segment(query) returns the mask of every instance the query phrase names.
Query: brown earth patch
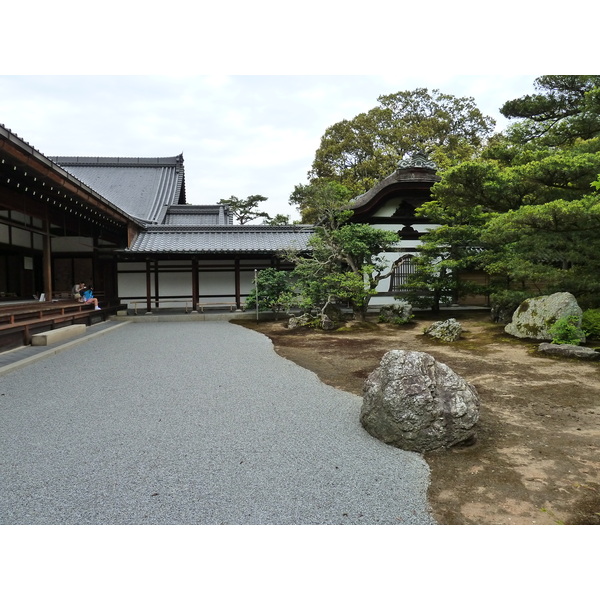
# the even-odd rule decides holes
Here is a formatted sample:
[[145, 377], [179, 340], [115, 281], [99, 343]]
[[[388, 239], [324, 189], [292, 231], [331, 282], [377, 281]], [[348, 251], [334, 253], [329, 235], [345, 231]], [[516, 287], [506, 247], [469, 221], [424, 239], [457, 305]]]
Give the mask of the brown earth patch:
[[[388, 324], [351, 322], [340, 330], [329, 332], [306, 329], [288, 330], [283, 322], [238, 323], [267, 335], [280, 355], [316, 373], [324, 383], [361, 396], [364, 380], [377, 366], [384, 353], [392, 349], [425, 351], [446, 364], [477, 388], [482, 401], [477, 443], [471, 446], [427, 453], [425, 457], [431, 469], [430, 502], [438, 523], [446, 524], [600, 524], [600, 363], [553, 358], [536, 353], [537, 343], [520, 340], [504, 333], [502, 325], [490, 323], [488, 311], [465, 311], [434, 318], [431, 314], [418, 315], [411, 324], [400, 327]], [[423, 329], [434, 321], [454, 316], [462, 323], [464, 330], [461, 340], [454, 343], [441, 343], [423, 335]]]

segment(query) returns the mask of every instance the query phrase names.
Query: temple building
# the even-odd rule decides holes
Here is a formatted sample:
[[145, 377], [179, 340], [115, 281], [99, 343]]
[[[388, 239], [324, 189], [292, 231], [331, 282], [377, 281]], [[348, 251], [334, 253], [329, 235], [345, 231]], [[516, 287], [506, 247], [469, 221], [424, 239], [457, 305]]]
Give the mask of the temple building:
[[[191, 313], [209, 308], [241, 309], [252, 288], [256, 271], [265, 268], [292, 269], [281, 256], [288, 250], [309, 254], [309, 239], [315, 228], [309, 225], [236, 225], [227, 204], [187, 204], [183, 155], [156, 158], [48, 157], [0, 124], [0, 305], [42, 298], [47, 302], [69, 298], [74, 282], [91, 282], [107, 316], [124, 307], [149, 314], [155, 309], [180, 307]], [[399, 257], [405, 258], [389, 279], [381, 281], [371, 306], [389, 304], [403, 289], [404, 280], [412, 270], [411, 259], [418, 251], [421, 235], [434, 225], [416, 216], [415, 209], [430, 199], [430, 189], [439, 178], [435, 165], [420, 153], [400, 162], [396, 171], [350, 203], [352, 220], [399, 233], [398, 249], [387, 254], [390, 264]]]
[[390, 277], [381, 281], [377, 289], [377, 295], [371, 301], [371, 306], [383, 305], [392, 303], [395, 297], [406, 291], [403, 285], [408, 275], [415, 270], [411, 258], [417, 254], [421, 235], [435, 226], [426, 219], [417, 217], [415, 213], [416, 209], [431, 199], [431, 187], [441, 178], [436, 174], [437, 165], [419, 152], [411, 157], [400, 161], [397, 170], [365, 193], [353, 199], [349, 206], [353, 211], [352, 221], [369, 224], [380, 229], [397, 232], [399, 241], [396, 251], [384, 254], [390, 265], [399, 258], [403, 258]]

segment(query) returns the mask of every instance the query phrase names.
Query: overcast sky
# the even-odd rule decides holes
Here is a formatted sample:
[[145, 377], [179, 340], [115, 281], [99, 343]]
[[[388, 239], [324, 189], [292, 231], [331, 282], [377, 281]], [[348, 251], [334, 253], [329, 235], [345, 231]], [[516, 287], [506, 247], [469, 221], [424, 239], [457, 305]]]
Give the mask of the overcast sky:
[[269, 199], [263, 208], [271, 214], [282, 213], [297, 216], [287, 202], [295, 184], [307, 183], [307, 174], [325, 129], [343, 119], [349, 119], [376, 106], [378, 96], [423, 87], [459, 96], [472, 96], [482, 112], [496, 119], [501, 128], [507, 124], [497, 110], [505, 101], [532, 92], [535, 75], [422, 76], [220, 76], [0, 76], [0, 123], [47, 156], [93, 156], [156, 157], [183, 154], [185, 162], [187, 201], [193, 204], [214, 203], [232, 195], [242, 198], [259, 193]]
[[180, 0], [176, 5], [152, 0], [104, 0], [101, 6], [73, 0], [55, 0], [51, 3], [9, 3], [2, 8], [4, 52], [0, 54], [0, 122], [47, 156], [93, 156], [154, 157], [184, 154], [187, 198], [191, 204], [215, 203], [224, 198], [261, 194], [269, 198], [264, 210], [296, 216], [287, 201], [296, 184], [305, 182], [325, 128], [377, 106], [377, 96], [424, 87], [459, 96], [473, 97], [482, 112], [496, 119], [500, 129], [507, 124], [497, 111], [504, 102], [532, 92], [536, 76], [558, 72], [583, 73], [597, 70], [595, 37], [581, 34], [581, 0], [572, 0], [569, 11], [540, 10], [537, 2], [505, 0], [501, 10], [485, 11], [477, 0], [418, 3], [371, 0], [366, 5], [339, 0], [305, 0], [300, 4], [286, 4], [272, 0], [214, 2]]

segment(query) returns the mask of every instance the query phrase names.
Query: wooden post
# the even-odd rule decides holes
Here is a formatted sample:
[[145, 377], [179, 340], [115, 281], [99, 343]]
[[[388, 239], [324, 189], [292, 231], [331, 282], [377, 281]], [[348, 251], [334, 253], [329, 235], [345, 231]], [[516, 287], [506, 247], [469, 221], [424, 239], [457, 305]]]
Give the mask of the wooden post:
[[46, 217], [44, 221], [43, 248], [43, 268], [44, 290], [46, 301], [52, 301], [52, 255], [51, 248], [50, 225], [48, 212], [46, 209]]
[[241, 295], [240, 272], [240, 259], [236, 257], [235, 262], [235, 295], [236, 307], [239, 311], [241, 308]]
[[149, 258], [147, 258], [146, 263], [146, 314], [152, 314], [151, 299], [151, 262]]
[[155, 308], [159, 308], [160, 293], [159, 286], [159, 267], [158, 260], [154, 260], [154, 281], [155, 287], [154, 292]]
[[198, 311], [199, 289], [199, 266], [197, 258], [193, 258], [192, 261], [192, 312], [195, 313]]

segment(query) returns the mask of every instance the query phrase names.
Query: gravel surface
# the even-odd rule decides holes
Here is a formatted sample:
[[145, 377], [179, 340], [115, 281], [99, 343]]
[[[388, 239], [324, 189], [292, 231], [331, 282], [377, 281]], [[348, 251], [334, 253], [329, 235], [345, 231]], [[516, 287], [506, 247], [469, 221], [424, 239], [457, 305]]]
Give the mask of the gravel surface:
[[358, 423], [362, 398], [322, 384], [314, 374], [278, 356], [266, 336], [226, 322], [159, 323], [129, 324], [0, 377], [0, 524], [433, 524], [426, 497], [430, 469], [420, 455], [389, 447], [368, 435]]

